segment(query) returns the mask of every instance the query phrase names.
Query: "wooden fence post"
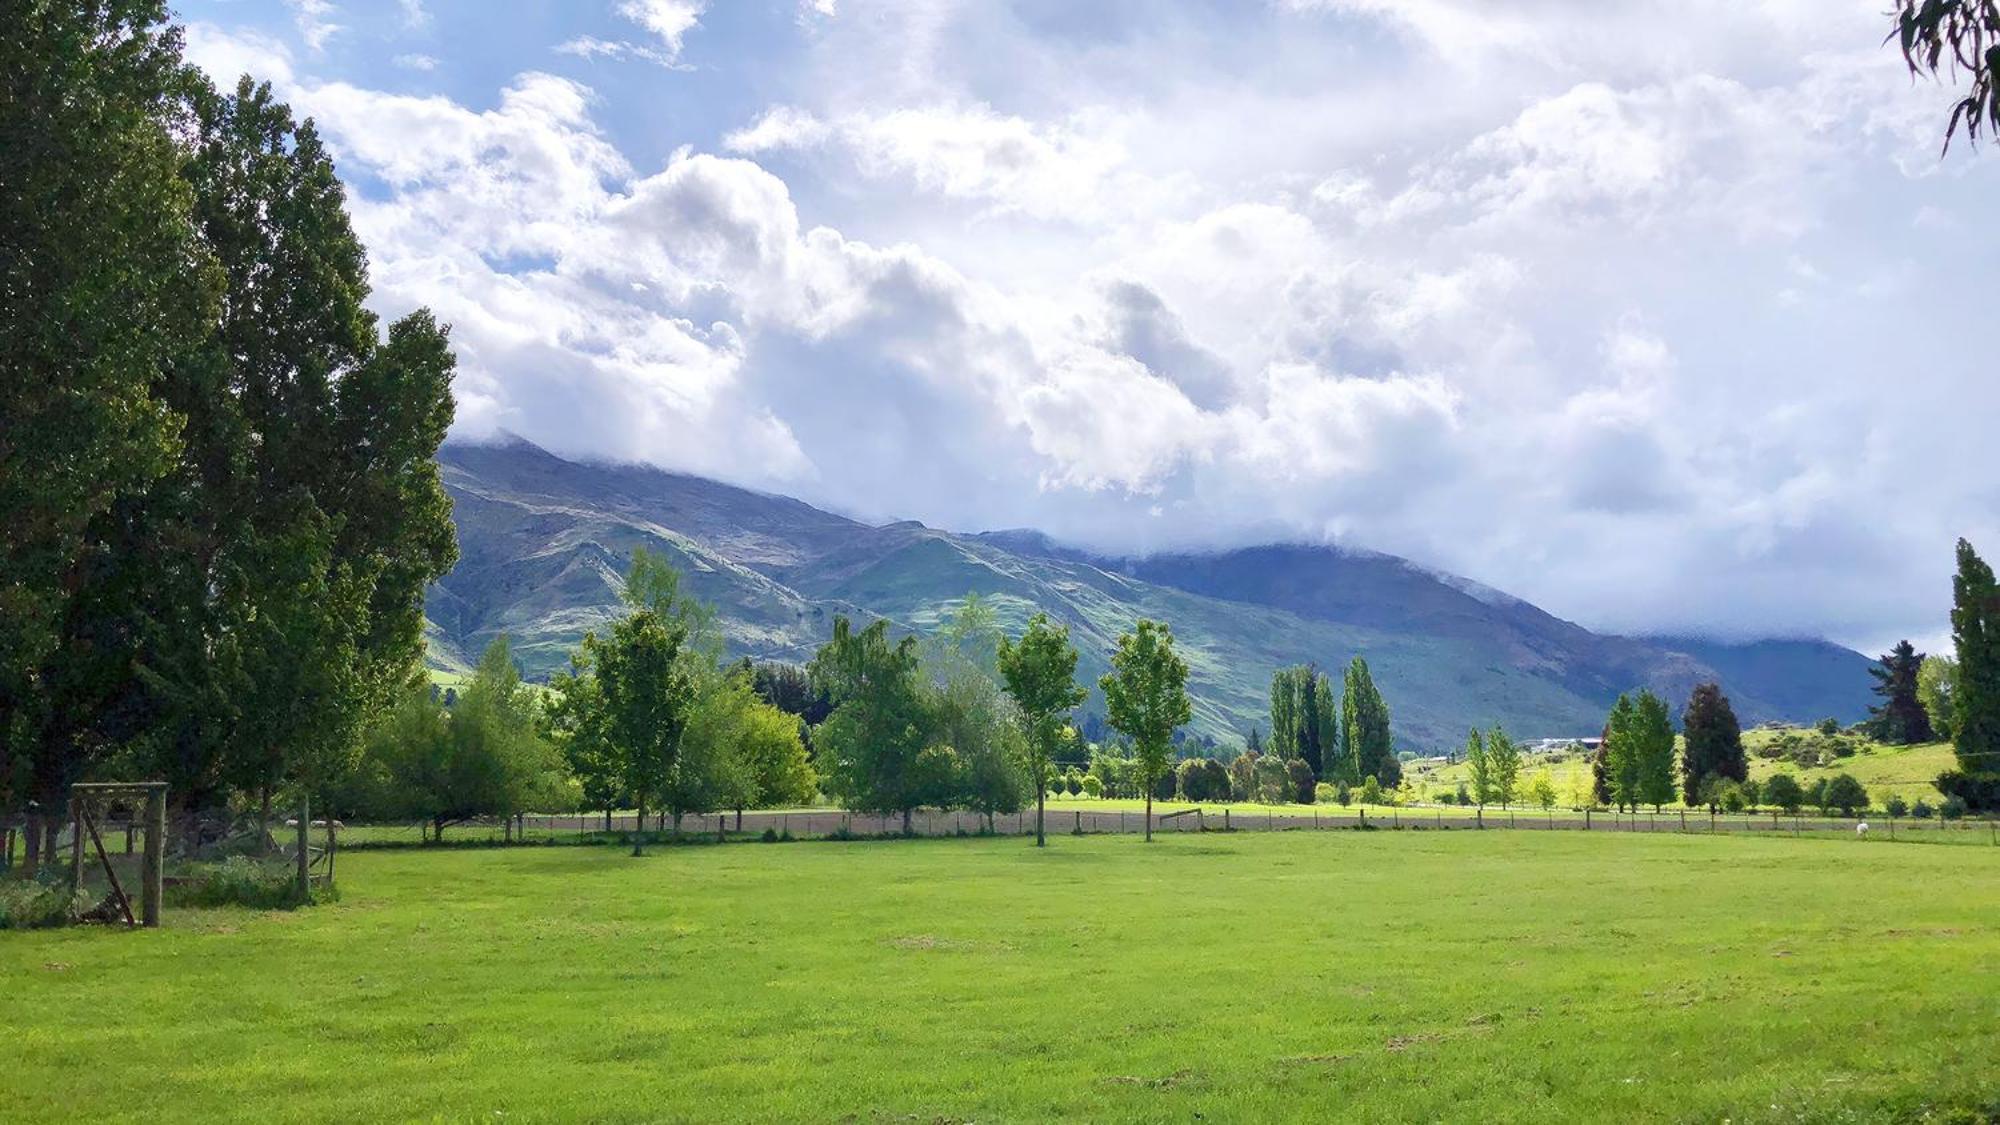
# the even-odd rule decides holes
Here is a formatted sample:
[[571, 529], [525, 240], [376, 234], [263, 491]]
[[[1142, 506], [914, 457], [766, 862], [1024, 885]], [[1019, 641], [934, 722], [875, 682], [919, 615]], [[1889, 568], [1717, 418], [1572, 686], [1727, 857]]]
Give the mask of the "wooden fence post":
[[163, 894], [164, 853], [166, 828], [166, 794], [165, 785], [148, 790], [146, 810], [148, 829], [143, 859], [142, 898], [141, 920], [144, 927], [155, 928], [159, 927]]
[[310, 814], [309, 797], [301, 795], [298, 816], [296, 837], [297, 857], [297, 891], [302, 902], [310, 900], [310, 856], [309, 852]]
[[83, 798], [72, 795], [70, 803], [70, 815], [73, 836], [69, 887], [72, 893], [81, 888], [83, 864]]

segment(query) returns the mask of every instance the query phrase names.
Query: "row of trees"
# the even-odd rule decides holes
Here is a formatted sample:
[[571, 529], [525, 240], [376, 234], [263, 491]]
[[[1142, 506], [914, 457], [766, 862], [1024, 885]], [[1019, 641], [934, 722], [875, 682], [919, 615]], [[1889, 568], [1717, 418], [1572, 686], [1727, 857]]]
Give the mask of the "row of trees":
[[1281, 668], [1273, 674], [1270, 691], [1270, 739], [1263, 743], [1253, 727], [1246, 748], [1283, 761], [1301, 760], [1318, 781], [1359, 785], [1365, 777], [1375, 777], [1379, 783], [1393, 788], [1401, 779], [1401, 765], [1394, 751], [1388, 706], [1374, 683], [1365, 659], [1357, 654], [1347, 666], [1340, 694], [1336, 697], [1331, 678], [1312, 664]]
[[352, 767], [364, 726], [394, 700], [421, 656], [422, 591], [455, 562], [456, 548], [434, 454], [453, 416], [448, 332], [421, 309], [383, 327], [369, 310], [365, 255], [351, 228], [331, 159], [313, 127], [248, 79], [224, 94], [182, 60], [180, 38], [159, 2], [112, 3], [12, 5], [1, 40], [0, 241], [7, 262], [0, 325], [0, 527], [0, 812], [27, 809], [31, 858], [51, 846], [70, 784], [94, 775], [164, 778], [183, 833], [208, 835], [235, 795], [266, 812], [281, 788], [322, 789]]

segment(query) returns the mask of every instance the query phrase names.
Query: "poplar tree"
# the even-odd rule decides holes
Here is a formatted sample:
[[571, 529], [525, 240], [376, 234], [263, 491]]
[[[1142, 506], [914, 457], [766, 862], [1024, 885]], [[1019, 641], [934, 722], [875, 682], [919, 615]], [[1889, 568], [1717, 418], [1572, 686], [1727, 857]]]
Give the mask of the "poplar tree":
[[1939, 777], [1936, 785], [1944, 793], [1961, 797], [1971, 809], [2000, 809], [2000, 586], [1991, 567], [1977, 555], [1970, 543], [1962, 539], [1957, 543], [1957, 568], [1953, 583], [1954, 599], [1951, 617], [1959, 672], [1952, 695], [1954, 752], [1958, 768]]
[[1313, 686], [1316, 722], [1315, 741], [1320, 757], [1318, 761], [1309, 763], [1314, 769], [1315, 778], [1346, 778], [1346, 770], [1341, 755], [1340, 724], [1340, 706], [1334, 696], [1330, 677], [1323, 673], [1318, 673]]
[[1635, 794], [1638, 802], [1655, 804], [1656, 811], [1675, 796], [1674, 763], [1675, 741], [1668, 708], [1664, 701], [1648, 690], [1642, 691], [1634, 707], [1632, 730], [1635, 741], [1637, 775]]
[[1636, 727], [1636, 707], [1630, 695], [1620, 694], [1609, 715], [1603, 743], [1604, 773], [1603, 795], [1608, 803], [1619, 809], [1636, 809], [1639, 800], [1640, 758], [1639, 736]]
[[1505, 808], [1511, 806], [1517, 791], [1521, 761], [1520, 747], [1497, 725], [1490, 733], [1487, 740], [1487, 756], [1492, 779], [1492, 796]]
[[1464, 752], [1472, 795], [1475, 803], [1482, 807], [1494, 798], [1494, 784], [1492, 766], [1482, 736], [1476, 728], [1470, 730]]
[[1388, 705], [1376, 688], [1364, 657], [1356, 655], [1348, 667], [1345, 677], [1340, 734], [1346, 768], [1354, 771], [1350, 781], [1356, 783], [1373, 776], [1386, 788], [1392, 788], [1401, 781], [1401, 767], [1393, 748]]

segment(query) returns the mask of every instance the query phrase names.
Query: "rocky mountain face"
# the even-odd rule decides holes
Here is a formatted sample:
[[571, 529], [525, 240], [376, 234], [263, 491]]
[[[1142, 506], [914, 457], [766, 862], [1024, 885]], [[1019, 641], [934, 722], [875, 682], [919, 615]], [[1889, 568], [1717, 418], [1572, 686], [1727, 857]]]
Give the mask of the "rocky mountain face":
[[461, 670], [500, 632], [511, 636], [527, 677], [539, 680], [563, 665], [580, 636], [619, 614], [622, 574], [637, 545], [665, 553], [695, 595], [714, 605], [731, 654], [803, 662], [828, 635], [834, 615], [888, 619], [897, 628], [927, 633], [970, 591], [986, 597], [1011, 632], [1038, 610], [1069, 623], [1090, 680], [1104, 671], [1117, 636], [1141, 616], [1168, 622], [1191, 666], [1196, 729], [1229, 742], [1266, 718], [1271, 671], [1305, 661], [1337, 671], [1356, 652], [1365, 655], [1392, 710], [1399, 742], [1416, 749], [1456, 745], [1468, 727], [1501, 724], [1521, 738], [1593, 733], [1618, 692], [1648, 686], [1678, 707], [1696, 682], [1720, 680], [1746, 725], [1766, 719], [1858, 718], [1869, 701], [1866, 658], [1826, 642], [1775, 640], [1744, 643], [1599, 635], [1500, 592], [1387, 555], [1303, 545], [1272, 545], [1214, 553], [1110, 559], [1066, 548], [1028, 530], [959, 535], [907, 521], [873, 527], [793, 500], [651, 468], [575, 463], [519, 441], [449, 445], [438, 455], [459, 530], [461, 562], [428, 596], [432, 663]]

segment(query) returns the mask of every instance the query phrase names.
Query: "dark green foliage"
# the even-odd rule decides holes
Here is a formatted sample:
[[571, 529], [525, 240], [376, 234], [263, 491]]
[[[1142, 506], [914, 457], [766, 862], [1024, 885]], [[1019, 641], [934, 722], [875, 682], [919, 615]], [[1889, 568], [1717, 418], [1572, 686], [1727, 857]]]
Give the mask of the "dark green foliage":
[[1342, 720], [1339, 731], [1344, 759], [1360, 778], [1375, 777], [1384, 787], [1393, 787], [1401, 781], [1401, 765], [1394, 752], [1388, 705], [1376, 687], [1364, 657], [1355, 656], [1347, 669], [1342, 700]]
[[1954, 781], [1952, 789], [1946, 789], [1946, 777], [1938, 780], [1940, 791], [1956, 792], [1974, 809], [2000, 809], [2000, 587], [1990, 566], [1976, 554], [1968, 541], [1960, 540], [1957, 545], [1957, 567], [1953, 584], [1952, 624], [1958, 669], [1953, 694], [1953, 745], [1962, 781]]
[[1764, 782], [1762, 796], [1765, 804], [1777, 807], [1788, 813], [1796, 813], [1805, 802], [1806, 795], [1792, 775], [1780, 772]]
[[1842, 773], [1832, 778], [1827, 784], [1823, 806], [1839, 809], [1844, 815], [1852, 816], [1856, 811], [1868, 808], [1870, 799], [1865, 787], [1850, 774]]
[[1815, 728], [1821, 735], [1832, 736], [1837, 735], [1841, 729], [1838, 719], [1829, 716], [1821, 719], [1815, 724]]
[[856, 633], [844, 617], [835, 618], [832, 640], [815, 656], [809, 668], [814, 684], [833, 704], [833, 711], [814, 731], [818, 767], [830, 793], [854, 810], [884, 815], [901, 814], [907, 829], [911, 812], [926, 801], [926, 779], [919, 769], [919, 759], [926, 747], [929, 720], [918, 675], [919, 663], [915, 638], [906, 637], [892, 645], [887, 638], [887, 621], [878, 620]]
[[764, 702], [799, 718], [808, 728], [824, 719], [831, 712], [831, 705], [824, 695], [814, 689], [811, 679], [804, 667], [786, 662], [765, 661], [753, 663], [746, 658], [742, 663], [749, 671], [753, 688]]
[[1636, 810], [1640, 804], [1652, 804], [1657, 809], [1674, 797], [1674, 735], [1665, 703], [1648, 690], [1642, 690], [1636, 698], [1621, 695], [1615, 704], [1607, 724], [1605, 764], [1607, 789], [1612, 803], [1618, 807]]
[[1956, 78], [1961, 71], [1970, 79], [1970, 90], [1955, 103], [1946, 129], [1945, 149], [1962, 126], [1968, 141], [1976, 145], [1982, 126], [2000, 131], [2000, 0], [1897, 0], [1890, 13], [1895, 23], [1889, 37], [1897, 41], [1912, 74]]
[[1876, 740], [1893, 745], [1908, 745], [1931, 741], [1933, 736], [1928, 716], [1918, 695], [1918, 678], [1924, 655], [1915, 651], [1909, 640], [1903, 640], [1880, 658], [1879, 666], [1869, 669], [1876, 682], [1873, 690], [1884, 702], [1870, 709], [1869, 734]]
[[1907, 815], [1909, 811], [1909, 805], [1900, 794], [1892, 794], [1884, 803], [1884, 812], [1891, 817], [1901, 817]]
[[1934, 807], [1924, 799], [1920, 798], [1911, 806], [1910, 813], [1914, 819], [1931, 819], [1935, 813]]
[[1306, 804], [1314, 803], [1316, 782], [1312, 768], [1302, 759], [1290, 759], [1286, 765], [1293, 793], [1292, 800], [1297, 803]]
[[1963, 818], [1970, 811], [1970, 806], [1966, 799], [1961, 796], [1955, 794], [1946, 797], [1940, 806], [1938, 812], [1940, 817], [1945, 820], [1957, 820]]
[[1180, 798], [1195, 802], [1226, 801], [1232, 798], [1229, 769], [1220, 762], [1209, 758], [1186, 759], [1180, 764], [1178, 789]]
[[1682, 791], [1687, 804], [1694, 805], [1708, 781], [1718, 778], [1741, 783], [1748, 778], [1748, 765], [1738, 721], [1728, 700], [1716, 683], [1695, 686], [1682, 717], [1682, 726], [1685, 739]]
[[237, 854], [215, 863], [194, 864], [178, 874], [177, 879], [167, 888], [166, 905], [173, 907], [196, 907], [209, 908], [235, 906], [261, 910], [288, 910], [330, 899], [335, 894], [331, 888], [317, 888], [307, 897], [301, 897], [294, 865], [289, 862], [268, 862]]

